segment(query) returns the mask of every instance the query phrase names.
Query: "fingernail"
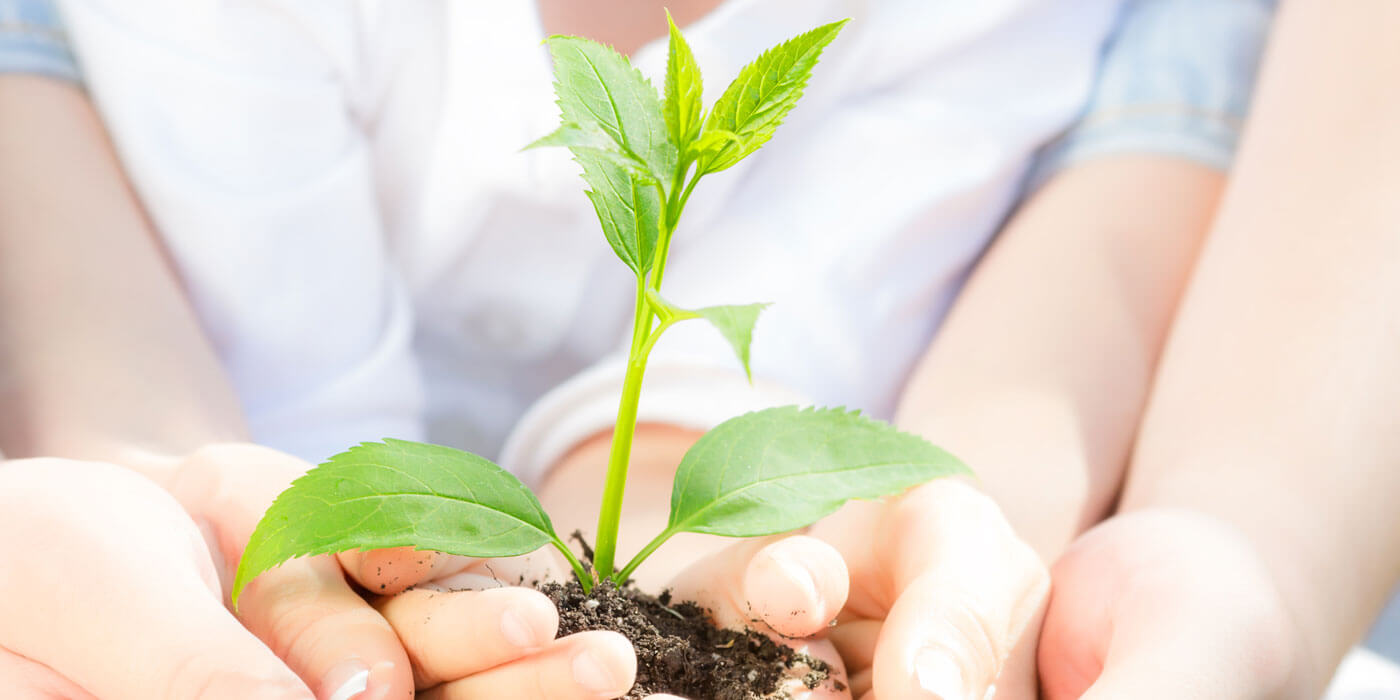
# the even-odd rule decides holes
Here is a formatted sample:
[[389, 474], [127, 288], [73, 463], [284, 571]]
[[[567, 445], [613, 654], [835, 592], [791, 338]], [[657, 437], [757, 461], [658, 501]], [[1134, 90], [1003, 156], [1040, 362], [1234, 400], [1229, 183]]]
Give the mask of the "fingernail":
[[529, 649], [539, 646], [541, 642], [534, 629], [520, 613], [507, 607], [502, 613], [500, 623], [501, 631], [504, 639], [513, 646], [523, 649]]
[[948, 654], [936, 649], [925, 649], [919, 652], [915, 660], [915, 671], [919, 686], [939, 700], [966, 700], [966, 687], [961, 668]]
[[805, 564], [782, 553], [775, 553], [770, 556], [777, 565], [779, 572], [801, 591], [807, 599], [813, 601], [820, 608], [824, 602], [814, 576], [811, 571]]
[[330, 690], [325, 700], [350, 700], [367, 689], [370, 676], [370, 670], [360, 659], [349, 659], [336, 665], [323, 676], [321, 688]]
[[618, 683], [607, 665], [595, 653], [588, 651], [584, 651], [575, 656], [571, 665], [575, 681], [586, 690], [610, 697], [618, 691]]
[[389, 700], [393, 681], [394, 663], [386, 661], [381, 661], [374, 666], [369, 675], [368, 690], [354, 700]]

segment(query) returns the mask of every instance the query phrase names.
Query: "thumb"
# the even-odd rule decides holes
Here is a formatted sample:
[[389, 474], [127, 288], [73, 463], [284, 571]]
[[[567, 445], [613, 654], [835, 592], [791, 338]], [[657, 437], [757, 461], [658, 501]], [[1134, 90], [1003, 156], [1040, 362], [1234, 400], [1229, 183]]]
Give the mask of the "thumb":
[[0, 542], [6, 565], [0, 580], [0, 646], [46, 666], [99, 697], [111, 700], [163, 698], [312, 700], [307, 687], [223, 608], [213, 564], [201, 533], [177, 503], [151, 481], [114, 465], [42, 459], [17, 461], [0, 466]]
[[1049, 586], [1048, 574], [1033, 551], [1016, 537], [995, 504], [985, 495], [959, 480], [945, 479], [918, 487], [891, 504], [861, 503], [813, 529], [817, 535], [837, 544], [852, 566], [854, 589], [863, 592], [852, 599], [851, 610], [868, 619], [884, 618], [873, 651], [866, 651], [872, 662], [874, 695], [882, 700], [983, 700], [995, 686], [999, 697], [1034, 697], [1034, 643]]
[[807, 637], [823, 631], [845, 604], [849, 588], [849, 578], [843, 558], [830, 546], [807, 535], [753, 539], [732, 544], [692, 564], [673, 580], [671, 587], [674, 597], [683, 600], [692, 600], [711, 611], [716, 623], [727, 628], [751, 627], [787, 638]]

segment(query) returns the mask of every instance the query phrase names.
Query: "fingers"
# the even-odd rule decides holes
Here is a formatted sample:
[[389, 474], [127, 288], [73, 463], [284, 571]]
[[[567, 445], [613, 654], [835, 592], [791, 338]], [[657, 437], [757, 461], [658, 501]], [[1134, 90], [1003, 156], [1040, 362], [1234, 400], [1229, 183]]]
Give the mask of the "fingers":
[[1264, 697], [1318, 697], [1322, 682], [1307, 668], [1297, 632], [1268, 573], [1246, 540], [1233, 530], [1206, 517], [1185, 512], [1155, 511], [1116, 516], [1079, 539], [1055, 566], [1056, 592], [1047, 615], [1041, 640], [1040, 663], [1047, 700], [1105, 700], [1128, 697], [1150, 700], [1204, 696], [1228, 700]]
[[7, 697], [13, 700], [97, 700], [95, 697], [47, 667], [0, 648], [0, 686], [6, 689]]
[[837, 636], [846, 648], [857, 648], [872, 661], [871, 687], [880, 700], [927, 698], [981, 700], [994, 685], [1003, 697], [1035, 697], [1034, 652], [1039, 619], [1049, 590], [1049, 577], [1034, 552], [1016, 537], [992, 501], [963, 482], [945, 479], [921, 486], [890, 505], [860, 504], [846, 517], [829, 519], [813, 532], [836, 542], [857, 575], [851, 608], [872, 619], [885, 619], [872, 654], [869, 648], [869, 627]]
[[580, 633], [556, 640], [545, 650], [535, 655], [499, 666], [437, 687], [418, 695], [425, 700], [495, 700], [503, 697], [524, 700], [603, 700], [619, 697], [630, 690], [636, 676], [636, 658], [631, 644], [622, 636], [612, 632], [594, 631]]
[[859, 697], [873, 687], [873, 662], [878, 638], [883, 622], [879, 620], [854, 620], [841, 623], [830, 629], [826, 636], [842, 660], [849, 675], [848, 682], [852, 696]]
[[788, 638], [805, 637], [823, 631], [845, 604], [848, 592], [848, 576], [845, 564], [839, 553], [826, 544], [806, 535], [782, 538], [765, 538], [738, 542], [700, 560], [683, 571], [672, 583], [673, 594], [680, 600], [693, 600], [711, 611], [716, 623], [724, 627], [756, 627]]
[[842, 660], [832, 643], [827, 640], [807, 639], [794, 644], [794, 640], [785, 641], [798, 652], [827, 663], [829, 678], [811, 688], [807, 687], [805, 677], [810, 670], [806, 666], [798, 665], [789, 670], [789, 676], [777, 696], [799, 700], [849, 700], [852, 696], [848, 676]]
[[391, 549], [367, 551], [354, 550], [337, 554], [337, 558], [345, 572], [366, 590], [377, 595], [394, 595], [439, 575], [444, 566], [455, 562], [453, 558], [435, 552], [415, 550], [411, 546]]
[[[362, 700], [408, 697], [413, 688], [411, 667], [401, 645], [389, 624], [350, 587], [335, 556], [296, 559], [265, 573], [252, 582], [241, 596], [238, 614], [248, 629], [265, 643], [316, 692], [317, 698], [342, 700], [363, 691]], [[251, 445], [221, 445], [201, 449], [186, 459], [169, 488], [186, 507], [204, 522], [231, 572], [264, 509], [281, 490], [309, 466], [304, 462], [275, 451]], [[366, 562], [395, 561], [404, 573], [401, 579], [413, 580], [417, 570], [432, 568], [429, 554], [394, 550], [367, 554]]]
[[0, 645], [44, 665], [97, 696], [110, 700], [165, 698], [311, 700], [309, 689], [259, 641], [245, 631], [222, 605], [209, 552], [196, 526], [169, 495], [141, 476], [112, 465], [47, 459], [12, 461], [0, 467], [0, 577]]
[[400, 643], [389, 624], [346, 584], [338, 564], [330, 556], [293, 561], [266, 573], [248, 587], [239, 602], [243, 623], [315, 689], [318, 698], [350, 698], [356, 692], [369, 692], [363, 700], [405, 696], [410, 692], [411, 668]]
[[513, 586], [480, 591], [465, 590], [449, 592], [416, 589], [379, 601], [379, 610], [398, 633], [413, 664], [419, 689], [468, 676], [525, 656], [550, 645], [558, 631], [558, 613], [551, 601], [538, 591]]

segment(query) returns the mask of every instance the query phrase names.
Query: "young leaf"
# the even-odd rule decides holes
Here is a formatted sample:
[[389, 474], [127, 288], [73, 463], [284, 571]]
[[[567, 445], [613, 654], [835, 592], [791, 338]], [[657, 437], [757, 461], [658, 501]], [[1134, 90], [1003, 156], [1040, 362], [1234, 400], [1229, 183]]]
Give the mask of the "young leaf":
[[751, 382], [752, 376], [750, 365], [750, 348], [753, 330], [759, 315], [770, 304], [765, 303], [708, 307], [697, 309], [693, 312], [709, 321], [723, 335], [733, 348]]
[[652, 264], [664, 208], [661, 193], [653, 180], [615, 162], [612, 158], [585, 150], [575, 150], [575, 159], [583, 166], [583, 178], [591, 187], [586, 193], [594, 207], [606, 239], [620, 259], [639, 276], [646, 274]]
[[665, 87], [664, 116], [671, 142], [681, 151], [695, 139], [700, 130], [703, 87], [701, 73], [690, 48], [667, 10], [667, 19], [670, 33]]
[[713, 173], [729, 168], [765, 144], [800, 98], [810, 75], [824, 49], [837, 35], [847, 20], [842, 20], [804, 33], [770, 49], [742, 69], [711, 110], [704, 125], [705, 131], [715, 130], [733, 132], [739, 140], [700, 158], [700, 173]]
[[[589, 145], [571, 147], [590, 189], [588, 194], [611, 248], [639, 276], [646, 274], [651, 264], [663, 212], [663, 189], [673, 175], [678, 153], [667, 137], [660, 98], [654, 88], [620, 54], [605, 46], [584, 38], [556, 36], [546, 39], [554, 60], [556, 94], [564, 122], [580, 125], [581, 131], [591, 125], [605, 133], [628, 158], [624, 159]], [[628, 161], [644, 164], [642, 176]], [[584, 134], [567, 133], [559, 138], [583, 138]]]
[[555, 36], [546, 40], [554, 60], [555, 89], [564, 123], [596, 124], [625, 152], [646, 164], [654, 179], [664, 183], [672, 179], [677, 159], [677, 149], [668, 139], [659, 96], [649, 82], [621, 55], [607, 46], [579, 37]]
[[675, 476], [668, 533], [693, 532], [738, 537], [769, 535], [801, 528], [835, 511], [851, 498], [869, 499], [895, 494], [934, 478], [970, 472], [957, 458], [917, 436], [899, 431], [888, 424], [841, 409], [802, 409], [790, 406], [752, 412], [724, 422], [701, 437], [684, 456]]
[[621, 168], [644, 183], [654, 186], [657, 182], [649, 172], [648, 165], [621, 149], [613, 139], [594, 122], [587, 122], [583, 124], [568, 122], [563, 124], [555, 131], [527, 145], [523, 150], [547, 147], [567, 147], [576, 155], [581, 154], [599, 157]]
[[387, 439], [382, 443], [365, 443], [335, 456], [298, 479], [278, 497], [259, 522], [239, 563], [232, 592], [234, 604], [245, 586], [261, 573], [292, 558], [357, 549], [373, 549], [406, 546], [468, 556], [492, 557], [522, 555], [552, 543], [562, 546], [537, 498], [515, 477], [484, 458], [447, 447]]
[[706, 130], [688, 147], [687, 157], [699, 160], [703, 163], [717, 155], [728, 146], [733, 146], [741, 150], [745, 147], [743, 140], [735, 133], [723, 130]]

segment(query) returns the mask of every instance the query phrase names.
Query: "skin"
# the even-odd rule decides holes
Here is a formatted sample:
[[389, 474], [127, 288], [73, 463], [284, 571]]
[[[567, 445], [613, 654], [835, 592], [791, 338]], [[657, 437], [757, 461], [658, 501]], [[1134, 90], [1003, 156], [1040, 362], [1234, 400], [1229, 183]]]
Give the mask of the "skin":
[[[1033, 670], [1039, 623], [1017, 625], [1046, 598], [1043, 586], [1007, 586], [1017, 573], [995, 569], [1016, 547], [1012, 529], [1047, 562], [1054, 561], [1072, 539], [1107, 515], [1116, 498], [1170, 319], [1223, 187], [1223, 176], [1207, 168], [1163, 156], [1111, 156], [1070, 167], [1055, 176], [1023, 205], [977, 268], [941, 332], [909, 380], [897, 421], [965, 459], [979, 477], [977, 486], [999, 506], [1012, 527], [999, 540], [968, 529], [956, 518], [935, 515], [956, 506], [933, 504], [916, 528], [895, 527], [876, 538], [856, 534], [851, 551], [867, 551], [860, 541], [881, 543], [932, 537], [976, 541], [988, 565], [948, 564], [951, 593], [927, 597], [951, 620], [966, 620], [933, 645], [949, 653], [954, 671], [921, 693], [902, 663], [889, 631], [903, 602], [865, 612], [849, 633], [839, 625], [831, 634], [853, 640], [842, 647], [855, 678], [871, 677], [874, 697], [884, 700], [911, 698], [979, 698], [995, 685], [997, 698], [1037, 698]], [[879, 572], [879, 557], [868, 566], [851, 562], [852, 572]], [[957, 501], [969, 510], [975, 491], [968, 487]], [[1001, 516], [982, 515], [984, 532]]]
[[[1344, 653], [1360, 639], [1400, 577], [1400, 519], [1393, 502], [1400, 485], [1400, 438], [1394, 418], [1400, 408], [1400, 333], [1394, 301], [1400, 297], [1400, 199], [1400, 93], [1378, 88], [1400, 80], [1400, 50], [1390, 29], [1400, 22], [1400, 6], [1378, 0], [1340, 4], [1311, 0], [1284, 4], [1230, 188], [1171, 337], [1123, 496], [1123, 517], [1115, 518], [1076, 546], [1056, 568], [1066, 581], [1085, 586], [1084, 595], [1059, 595], [1051, 609], [1042, 661], [1051, 699], [1120, 697], [1316, 698]], [[1067, 621], [1096, 606], [1107, 624], [1077, 629]], [[1196, 570], [1203, 585], [1167, 586]], [[1090, 570], [1112, 573], [1090, 594]]]

